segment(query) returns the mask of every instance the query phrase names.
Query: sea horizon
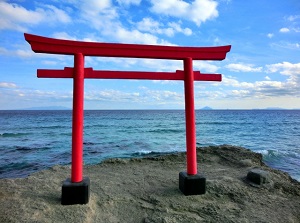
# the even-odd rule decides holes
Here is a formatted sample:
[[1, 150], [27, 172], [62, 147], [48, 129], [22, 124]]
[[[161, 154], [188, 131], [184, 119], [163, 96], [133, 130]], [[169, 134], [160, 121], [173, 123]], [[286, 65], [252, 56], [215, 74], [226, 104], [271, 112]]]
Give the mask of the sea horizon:
[[[207, 109], [201, 108], [195, 108], [195, 111], [200, 110], [215, 110], [219, 111], [234, 110], [243, 111], [243, 110], [247, 111], [256, 110], [278, 111], [285, 110], [296, 110], [296, 111], [300, 110], [300, 108], [246, 108], [211, 108]], [[173, 111], [171, 110], [178, 111], [185, 111], [185, 109], [183, 108], [158, 108], [160, 109], [154, 108], [148, 108], [132, 109], [128, 108], [122, 109], [124, 108], [121, 108], [117, 109], [84, 109], [84, 111], [145, 111], [149, 110], [150, 111], [154, 110], [161, 111]], [[22, 108], [20, 109], [0, 109], [0, 111], [63, 111], [74, 110], [71, 108], [63, 108], [59, 109], [51, 108]]]
[[[96, 164], [108, 158], [123, 158], [140, 157], [153, 153], [160, 154], [176, 152], [182, 152], [186, 151], [185, 138], [185, 116], [184, 109], [147, 109], [133, 110], [123, 109], [121, 110], [85, 110], [84, 117], [84, 156], [85, 164]], [[300, 181], [300, 148], [298, 144], [300, 140], [300, 110], [252, 110], [222, 109], [204, 110], [196, 109], [196, 119], [197, 147], [220, 145], [226, 144], [243, 147], [262, 154], [265, 163], [272, 167], [289, 173], [294, 178]], [[0, 178], [25, 177], [31, 173], [57, 165], [69, 165], [71, 161], [72, 110], [0, 110]]]

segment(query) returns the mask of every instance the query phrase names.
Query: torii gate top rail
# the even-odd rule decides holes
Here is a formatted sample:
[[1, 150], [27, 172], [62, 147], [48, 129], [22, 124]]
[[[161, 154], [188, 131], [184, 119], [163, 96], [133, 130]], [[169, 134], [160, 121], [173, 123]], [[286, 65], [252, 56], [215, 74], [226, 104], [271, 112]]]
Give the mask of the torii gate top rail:
[[77, 53], [81, 53], [85, 56], [93, 56], [114, 57], [137, 58], [166, 59], [183, 60], [186, 58], [191, 58], [194, 60], [222, 60], [226, 58], [226, 53], [230, 51], [231, 47], [230, 45], [213, 47], [191, 47], [169, 46], [148, 45], [134, 44], [106, 43], [88, 42], [54, 39], [25, 33], [25, 38], [30, 44], [33, 51], [37, 53], [62, 54], [73, 55]]

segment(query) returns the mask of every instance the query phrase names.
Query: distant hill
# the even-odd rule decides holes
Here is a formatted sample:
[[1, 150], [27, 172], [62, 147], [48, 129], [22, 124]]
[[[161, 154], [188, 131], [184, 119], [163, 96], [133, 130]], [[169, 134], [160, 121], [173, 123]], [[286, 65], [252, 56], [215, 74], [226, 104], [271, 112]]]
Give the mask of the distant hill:
[[287, 109], [278, 107], [269, 107], [265, 108], [261, 108], [251, 109], [254, 110], [289, 110], [291, 109]]
[[200, 109], [201, 110], [213, 110], [213, 108], [206, 106]]

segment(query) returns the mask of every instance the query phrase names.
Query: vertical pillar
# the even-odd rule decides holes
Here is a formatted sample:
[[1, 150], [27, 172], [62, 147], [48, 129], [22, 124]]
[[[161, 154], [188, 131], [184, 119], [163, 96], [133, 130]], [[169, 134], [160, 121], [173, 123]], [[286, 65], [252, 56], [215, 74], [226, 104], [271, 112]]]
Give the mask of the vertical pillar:
[[71, 174], [71, 178], [66, 179], [63, 184], [62, 191], [61, 204], [65, 205], [82, 204], [86, 204], [89, 202], [90, 190], [90, 181], [88, 177], [83, 178], [83, 126], [84, 112], [83, 108], [84, 98], [84, 55], [81, 53], [76, 53], [74, 56], [74, 62], [73, 85], [73, 104], [72, 127], [72, 155]]
[[184, 79], [185, 101], [186, 128], [187, 166], [187, 172], [179, 172], [179, 188], [184, 195], [196, 195], [205, 194], [206, 190], [206, 177], [197, 174], [197, 162], [196, 139], [196, 126], [195, 119], [194, 96], [194, 82], [192, 58], [185, 58], [184, 61], [184, 73], [185, 77]]
[[84, 88], [84, 57], [82, 53], [78, 53], [74, 55], [73, 92], [73, 102], [72, 137], [72, 155], [71, 178], [71, 182], [76, 183], [81, 182], [83, 178], [83, 138], [83, 120], [84, 116], [83, 112]]
[[186, 58], [184, 61], [184, 71], [185, 77], [184, 81], [185, 99], [185, 105], [186, 127], [186, 138], [187, 160], [187, 174], [189, 175], [193, 175], [197, 174], [197, 165], [196, 142], [196, 134], [195, 119], [194, 96], [194, 78], [193, 69], [192, 58]]

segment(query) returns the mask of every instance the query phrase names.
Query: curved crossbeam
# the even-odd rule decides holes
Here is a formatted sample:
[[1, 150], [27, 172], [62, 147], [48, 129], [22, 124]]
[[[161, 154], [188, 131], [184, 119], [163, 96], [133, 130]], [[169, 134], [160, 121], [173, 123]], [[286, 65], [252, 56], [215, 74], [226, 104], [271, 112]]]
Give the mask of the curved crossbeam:
[[24, 35], [26, 40], [31, 46], [32, 50], [37, 53], [62, 54], [69, 55], [73, 55], [77, 53], [81, 53], [85, 56], [119, 57], [134, 58], [168, 59], [181, 60], [187, 58], [191, 58], [194, 60], [222, 60], [226, 58], [226, 53], [230, 51], [231, 47], [230, 45], [225, 46], [207, 47], [191, 47], [169, 46], [152, 45], [130, 44], [110, 43], [88, 42], [77, 41], [56, 39], [29, 34], [25, 33]]

